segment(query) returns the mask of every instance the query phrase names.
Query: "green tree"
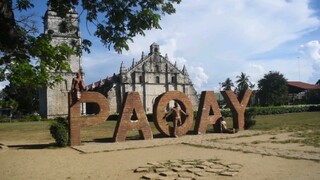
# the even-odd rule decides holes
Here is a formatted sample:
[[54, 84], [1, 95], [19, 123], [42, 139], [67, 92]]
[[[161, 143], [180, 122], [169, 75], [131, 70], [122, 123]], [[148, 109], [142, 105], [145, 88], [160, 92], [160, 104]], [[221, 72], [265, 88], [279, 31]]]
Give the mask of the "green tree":
[[264, 78], [260, 79], [258, 83], [258, 88], [259, 90], [257, 94], [258, 97], [262, 106], [266, 106], [281, 105], [287, 104], [289, 99], [288, 94], [288, 88], [287, 81], [283, 75], [278, 72], [276, 72], [270, 71], [269, 73], [264, 75]]
[[33, 88], [30, 88], [26, 86], [20, 87], [22, 86], [15, 86], [12, 84], [11, 84], [7, 86], [2, 90], [5, 95], [3, 101], [5, 102], [10, 101], [8, 102], [13, 101], [17, 103], [17, 108], [16, 106], [15, 110], [23, 114], [33, 113], [38, 111], [38, 107], [39, 103], [38, 98], [38, 90]]
[[248, 76], [244, 73], [242, 71], [240, 76], [236, 76], [236, 78], [238, 78], [236, 82], [237, 83], [237, 87], [236, 90], [235, 90], [238, 95], [238, 98], [239, 100], [242, 99], [244, 94], [246, 90], [251, 89], [253, 89], [255, 85], [250, 82], [249, 79], [250, 76]]
[[[64, 45], [53, 47], [50, 44], [50, 36], [36, 33], [35, 26], [25, 17], [20, 17], [16, 16], [15, 12], [20, 11], [30, 11], [34, 6], [31, 0], [7, 0], [5, 1], [0, 1], [0, 25], [1, 29], [0, 38], [0, 77], [2, 81], [7, 79], [10, 83], [14, 82], [18, 85], [23, 85], [27, 82], [36, 85], [52, 85], [62, 80], [59, 73], [54, 74], [50, 74], [51, 71], [61, 72], [70, 70], [68, 64], [63, 62], [73, 53]], [[175, 13], [174, 4], [179, 4], [182, 0], [163, 0], [157, 1], [135, 0], [48, 0], [47, 3], [50, 4], [52, 10], [56, 11], [60, 17], [64, 17], [72, 9], [81, 5], [82, 11], [85, 11], [87, 23], [91, 23], [96, 26], [94, 35], [100, 38], [101, 42], [110, 49], [112, 46], [119, 54], [124, 49], [129, 50], [128, 43], [133, 41], [133, 37], [140, 35], [144, 35], [144, 31], [155, 28], [160, 29], [159, 21], [162, 15]], [[88, 40], [84, 40], [85, 45], [92, 44]], [[85, 49], [89, 49], [86, 45]]]
[[223, 83], [222, 81], [222, 86], [223, 90], [231, 90], [232, 88], [233, 86], [234, 88], [234, 85], [231, 79], [229, 78], [227, 78]]
[[[314, 90], [310, 90], [306, 92], [306, 103], [313, 104], [320, 104], [320, 89], [312, 89]], [[320, 86], [320, 79], [316, 82], [315, 86], [316, 85]]]
[[[0, 81], [9, 81], [11, 88], [16, 88], [16, 91], [27, 87], [32, 91], [40, 87], [45, 86], [51, 87], [62, 80], [60, 73], [70, 71], [70, 67], [66, 60], [74, 53], [81, 53], [78, 47], [68, 47], [65, 43], [54, 47], [50, 44], [51, 38], [50, 34], [39, 34], [38, 30], [29, 16], [19, 16], [20, 11], [32, 12], [34, 5], [31, 0], [6, 0], [0, 2], [0, 25], [1, 29], [0, 38]], [[86, 14], [86, 23], [92, 23], [96, 28], [94, 35], [98, 37], [105, 46], [110, 49], [111, 47], [120, 54], [123, 49], [128, 50], [128, 43], [133, 41], [133, 37], [140, 35], [144, 35], [144, 31], [149, 30], [154, 28], [161, 29], [159, 23], [162, 15], [171, 14], [175, 13], [174, 4], [179, 4], [182, 0], [161, 0], [159, 1], [135, 0], [49, 0], [42, 3], [49, 3], [52, 10], [56, 11], [59, 16], [67, 19], [66, 14], [72, 9], [77, 7], [82, 8], [82, 14]], [[82, 49], [89, 51], [91, 42], [85, 39], [82, 43]], [[63, 23], [60, 28], [69, 29], [68, 23]]]

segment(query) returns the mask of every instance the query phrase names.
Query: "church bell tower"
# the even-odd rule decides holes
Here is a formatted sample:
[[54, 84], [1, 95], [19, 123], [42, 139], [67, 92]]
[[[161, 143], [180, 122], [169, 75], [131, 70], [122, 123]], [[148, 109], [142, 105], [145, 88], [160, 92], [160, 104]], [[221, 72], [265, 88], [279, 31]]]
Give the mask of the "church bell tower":
[[[72, 80], [76, 73], [82, 70], [81, 65], [82, 61], [80, 55], [75, 54], [70, 56], [67, 60], [71, 68], [71, 72], [62, 72], [63, 81], [51, 88], [45, 87], [39, 90], [39, 111], [40, 115], [44, 118], [50, 119], [58, 117], [68, 117], [68, 93], [71, 89]], [[59, 17], [56, 12], [52, 11], [49, 6], [44, 18], [44, 33], [52, 36], [51, 44], [54, 46], [59, 45], [65, 43], [71, 47], [75, 45], [81, 45], [81, 36], [79, 30], [79, 25], [78, 14], [76, 10], [72, 9], [68, 13], [65, 18]]]

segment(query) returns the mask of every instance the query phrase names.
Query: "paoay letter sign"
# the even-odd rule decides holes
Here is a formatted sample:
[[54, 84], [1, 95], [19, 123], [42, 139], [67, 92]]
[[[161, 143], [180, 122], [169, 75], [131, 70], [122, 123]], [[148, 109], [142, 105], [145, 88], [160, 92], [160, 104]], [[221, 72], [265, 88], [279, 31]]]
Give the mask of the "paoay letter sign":
[[[105, 96], [97, 92], [82, 92], [82, 96], [80, 100], [76, 101], [72, 101], [71, 94], [69, 94], [69, 127], [70, 145], [75, 146], [80, 145], [81, 141], [80, 132], [81, 127], [100, 124], [104, 122], [109, 117], [109, 108], [107, 100]], [[143, 139], [153, 139], [153, 135], [138, 92], [127, 92], [124, 98], [122, 111], [120, 112], [113, 138], [115, 142], [125, 142], [127, 131], [137, 130]], [[173, 133], [173, 127], [169, 126], [165, 117], [168, 103], [173, 100], [178, 103], [182, 110], [186, 112], [187, 116], [182, 115], [182, 125], [177, 127], [177, 136], [183, 136], [191, 129], [193, 122], [193, 111], [191, 101], [183, 92], [177, 91], [170, 91], [162, 94], [157, 97], [153, 106], [153, 120], [155, 125], [159, 132], [170, 137]], [[203, 91], [200, 98], [194, 131], [197, 134], [205, 134], [208, 125], [213, 125], [222, 116], [214, 93], [213, 91]], [[221, 91], [221, 92], [227, 104], [230, 108], [233, 116], [233, 127], [240, 130], [244, 130], [244, 117], [245, 109], [250, 99], [253, 90], [247, 90], [244, 95], [244, 96], [240, 103], [233, 91]], [[94, 103], [98, 105], [99, 111], [96, 115], [88, 116], [81, 116], [80, 111], [81, 107], [81, 103]], [[137, 119], [133, 121], [131, 118], [134, 115]]]

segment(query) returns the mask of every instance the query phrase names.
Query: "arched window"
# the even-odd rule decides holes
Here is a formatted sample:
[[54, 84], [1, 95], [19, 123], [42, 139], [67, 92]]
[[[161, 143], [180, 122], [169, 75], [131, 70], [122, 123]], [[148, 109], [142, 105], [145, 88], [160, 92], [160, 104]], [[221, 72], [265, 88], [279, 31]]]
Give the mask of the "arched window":
[[156, 76], [156, 83], [160, 83], [160, 79], [159, 76]]

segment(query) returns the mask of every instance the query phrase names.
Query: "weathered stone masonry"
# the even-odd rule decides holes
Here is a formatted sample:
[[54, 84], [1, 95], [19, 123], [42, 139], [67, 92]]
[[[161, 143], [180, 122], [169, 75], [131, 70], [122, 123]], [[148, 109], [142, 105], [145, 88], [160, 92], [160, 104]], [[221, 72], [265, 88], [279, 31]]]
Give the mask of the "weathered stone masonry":
[[[62, 75], [64, 80], [59, 84], [55, 85], [53, 88], [45, 87], [39, 90], [39, 112], [42, 117], [46, 118], [67, 117], [68, 115], [68, 93], [71, 89], [72, 79], [75, 75], [81, 69], [81, 65], [82, 61], [80, 56], [76, 55], [71, 55], [68, 60], [69, 65], [70, 63], [71, 72], [63, 72]], [[45, 14], [44, 21], [44, 28], [45, 34], [51, 34], [52, 38], [51, 44], [54, 46], [59, 45], [63, 43], [67, 44], [71, 46], [75, 44], [81, 44], [81, 38], [80, 34], [78, 30], [78, 14], [75, 10], [71, 10], [64, 19], [57, 16], [56, 12], [50, 10], [50, 6]], [[73, 27], [66, 32], [63, 26], [67, 24], [68, 26]], [[57, 73], [56, 71], [51, 73]]]
[[111, 114], [115, 113], [119, 113], [122, 105], [124, 96], [126, 92], [138, 92], [144, 107], [146, 113], [152, 113], [152, 108], [156, 98], [160, 94], [170, 91], [179, 91], [185, 93], [191, 101], [194, 109], [198, 106], [198, 96], [189, 77], [189, 75], [185, 66], [180, 71], [175, 64], [172, 64], [166, 55], [162, 56], [160, 52], [160, 48], [158, 44], [154, 43], [150, 45], [150, 51], [148, 55], [144, 55], [142, 51], [141, 59], [138, 61], [133, 60], [131, 67], [125, 69], [124, 63], [121, 64], [119, 74], [115, 74], [111, 77], [99, 81], [88, 86], [88, 91], [97, 91], [105, 95], [108, 99]]

